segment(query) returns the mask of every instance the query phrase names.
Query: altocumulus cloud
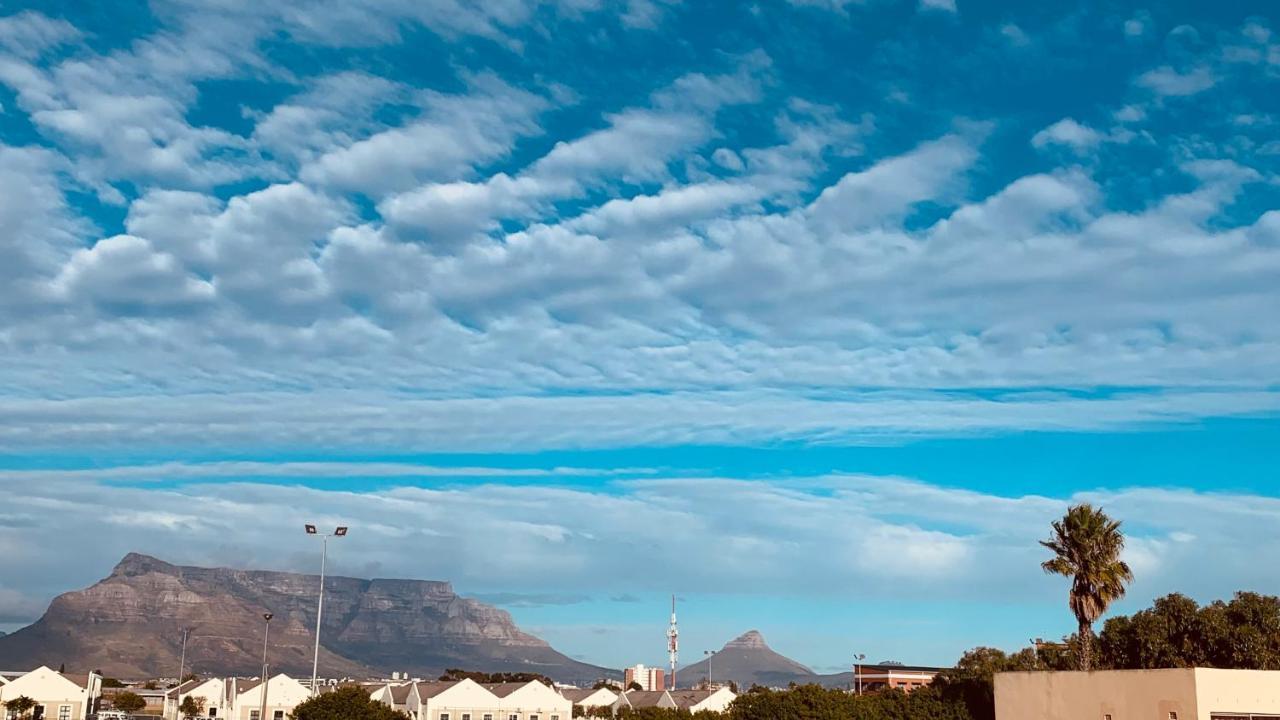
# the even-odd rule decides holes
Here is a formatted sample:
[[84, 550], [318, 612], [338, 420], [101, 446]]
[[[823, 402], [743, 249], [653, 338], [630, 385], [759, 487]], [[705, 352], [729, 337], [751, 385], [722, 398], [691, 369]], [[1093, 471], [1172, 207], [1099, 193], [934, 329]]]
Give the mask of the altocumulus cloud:
[[[623, 13], [570, 1], [513, 2], [462, 10], [450, 4], [355, 3], [334, 14], [295, 4], [163, 4], [145, 36], [99, 45], [75, 18], [23, 12], [0, 19], [0, 77], [23, 129], [0, 136], [0, 349], [0, 448], [122, 448], [145, 436], [155, 448], [358, 447], [498, 450], [687, 443], [824, 442], [1029, 429], [1102, 429], [1276, 411], [1274, 359], [1280, 351], [1280, 319], [1257, 308], [1279, 306], [1280, 224], [1264, 199], [1274, 197], [1275, 159], [1257, 149], [1266, 123], [1235, 124], [1234, 134], [1209, 141], [1185, 124], [1187, 97], [1212, 114], [1244, 82], [1274, 86], [1275, 41], [1257, 19], [1222, 29], [1205, 42], [1181, 26], [1130, 69], [1129, 81], [1093, 115], [1056, 115], [1029, 126], [973, 106], [910, 125], [899, 122], [914, 88], [895, 88], [896, 109], [830, 98], [791, 82], [778, 49], [739, 47], [650, 76], [617, 75], [628, 94], [596, 93], [577, 67], [523, 68], [519, 58], [609, 33], [652, 33], [687, 10], [674, 3], [630, 2]], [[377, 62], [315, 68], [286, 51], [334, 48], [375, 55], [425, 34], [441, 46], [472, 53], [437, 83]], [[861, 3], [825, 2], [758, 10], [854, 25]], [[926, 2], [910, 22], [953, 33], [973, 22], [955, 2]], [[994, 142], [1046, 149], [1031, 165], [994, 172]], [[217, 94], [218, 82], [276, 87], [252, 104]], [[1065, 38], [1063, 28], [1039, 28], [1014, 52], [1037, 53], [1035, 37]]]

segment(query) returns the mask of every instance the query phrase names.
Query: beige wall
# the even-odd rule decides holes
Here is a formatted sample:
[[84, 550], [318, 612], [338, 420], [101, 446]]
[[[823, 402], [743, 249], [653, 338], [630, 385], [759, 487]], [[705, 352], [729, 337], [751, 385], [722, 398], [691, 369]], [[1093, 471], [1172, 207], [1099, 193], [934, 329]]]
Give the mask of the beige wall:
[[1212, 714], [1254, 713], [1280, 715], [1280, 671], [1226, 670], [1200, 668], [1195, 670], [1197, 702], [1199, 713], [1198, 720], [1210, 720]]
[[[1074, 672], [1021, 672], [996, 674], [995, 681], [996, 720], [1105, 720], [1108, 714], [1112, 720], [1170, 720], [1173, 711], [1178, 720], [1197, 719], [1196, 686], [1196, 669], [1164, 669], [1157, 670]], [[1207, 713], [1199, 720], [1208, 720]]]

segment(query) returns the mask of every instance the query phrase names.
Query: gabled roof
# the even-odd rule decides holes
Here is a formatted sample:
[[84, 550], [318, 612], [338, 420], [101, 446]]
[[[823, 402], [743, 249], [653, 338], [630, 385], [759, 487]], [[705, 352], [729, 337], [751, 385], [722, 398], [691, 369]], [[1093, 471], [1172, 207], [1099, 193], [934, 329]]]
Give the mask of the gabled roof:
[[401, 684], [403, 685], [387, 686], [394, 704], [406, 704], [410, 693], [413, 688], [412, 684]]
[[187, 694], [207, 682], [207, 680], [197, 679], [192, 679], [172, 688], [167, 689], [165, 693], [166, 696], [181, 694]]
[[723, 687], [715, 690], [696, 689], [678, 690], [669, 691], [669, 693], [678, 708], [688, 709], [705, 701], [718, 693], [729, 690]]
[[579, 703], [594, 695], [603, 692], [607, 692], [616, 700], [617, 693], [607, 688], [586, 688], [582, 689], [576, 688], [568, 688], [561, 690], [561, 694], [567, 699], [575, 703]]
[[450, 689], [463, 681], [423, 681], [413, 685], [416, 689], [420, 700], [425, 700], [429, 698], [434, 697]]
[[532, 682], [537, 681], [531, 681], [527, 682], [517, 682], [499, 683], [483, 684], [483, 687], [495, 695], [501, 698], [506, 697], [514, 692], [527, 686]]
[[625, 693], [620, 697], [619, 702], [623, 701], [632, 708], [655, 707], [670, 707], [674, 705], [674, 700], [666, 690], [655, 691], [634, 690]]

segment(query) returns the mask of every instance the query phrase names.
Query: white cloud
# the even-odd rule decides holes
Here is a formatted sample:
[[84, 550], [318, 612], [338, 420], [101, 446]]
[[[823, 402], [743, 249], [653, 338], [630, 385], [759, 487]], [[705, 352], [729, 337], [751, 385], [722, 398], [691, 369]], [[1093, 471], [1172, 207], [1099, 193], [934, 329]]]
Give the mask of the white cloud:
[[[279, 475], [286, 484], [180, 483], [160, 488], [122, 483], [127, 471], [99, 483], [77, 473], [5, 478], [14, 495], [0, 514], [0, 549], [20, 539], [27, 553], [0, 553], [0, 623], [30, 621], [55, 593], [92, 583], [128, 551], [148, 552], [173, 562], [314, 572], [317, 549], [300, 530], [302, 522], [351, 526], [351, 534], [330, 549], [331, 571], [350, 576], [448, 579], [464, 594], [658, 594], [676, 586], [693, 600], [768, 592], [775, 599], [816, 598], [842, 603], [927, 602], [941, 608], [997, 596], [1033, 615], [1020, 621], [1039, 626], [1049, 616], [1070, 624], [1063, 603], [1066, 581], [1039, 572], [1048, 525], [1072, 501], [1094, 501], [1125, 523], [1129, 538], [1126, 556], [1139, 571], [1121, 613], [1175, 589], [1205, 600], [1240, 589], [1265, 589], [1280, 580], [1273, 565], [1255, 562], [1249, 549], [1274, 543], [1280, 506], [1273, 497], [1144, 488], [1083, 492], [1069, 497], [1007, 496], [941, 487], [901, 478], [848, 475], [759, 480], [666, 478], [614, 481], [594, 489], [483, 484], [380, 487], [377, 491], [323, 490], [296, 484], [298, 467], [286, 464]], [[976, 632], [949, 634], [947, 652], [957, 653], [1000, 625], [1007, 631], [1010, 619], [997, 608]], [[667, 559], [661, 574], [642, 564], [617, 562], [640, 550]], [[1184, 537], [1187, 514], [1196, 516], [1196, 541]], [[271, 476], [270, 463], [245, 470]], [[21, 577], [22, 588], [6, 586], [4, 579]], [[53, 511], [62, 519], [56, 526], [44, 521]], [[265, 515], [279, 522], [244, 522]]]
[[1052, 145], [1065, 145], [1079, 152], [1090, 150], [1102, 142], [1103, 138], [1102, 134], [1092, 128], [1081, 124], [1071, 118], [1064, 118], [1036, 133], [1032, 139], [1032, 145], [1037, 148], [1042, 148]]
[[124, 315], [145, 314], [156, 308], [179, 309], [213, 301], [215, 292], [212, 284], [189, 275], [173, 255], [156, 251], [147, 240], [129, 235], [120, 235], [98, 241], [92, 248], [77, 251], [63, 268], [60, 274], [53, 282], [53, 293], [72, 302], [83, 299]]
[[1217, 83], [1217, 77], [1212, 69], [1203, 66], [1194, 68], [1183, 73], [1167, 65], [1146, 72], [1137, 79], [1137, 84], [1152, 91], [1158, 95], [1169, 97], [1178, 97], [1194, 95], [1209, 89]]
[[919, 8], [922, 10], [934, 10], [952, 13], [958, 13], [956, 0], [919, 0]]
[[5, 17], [0, 17], [0, 47], [24, 58], [33, 58], [54, 47], [76, 40], [80, 37], [80, 32], [66, 20], [50, 18], [42, 14], [28, 10]]

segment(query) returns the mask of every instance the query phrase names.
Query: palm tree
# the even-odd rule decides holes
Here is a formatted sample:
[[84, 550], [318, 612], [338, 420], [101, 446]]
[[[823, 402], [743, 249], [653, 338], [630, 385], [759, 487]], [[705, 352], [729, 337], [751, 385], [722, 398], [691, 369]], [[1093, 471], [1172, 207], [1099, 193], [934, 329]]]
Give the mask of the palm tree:
[[1078, 621], [1080, 645], [1080, 670], [1090, 670], [1092, 666], [1093, 624], [1107, 609], [1112, 602], [1124, 596], [1127, 584], [1134, 580], [1130, 568], [1120, 557], [1124, 544], [1124, 537], [1120, 530], [1121, 522], [1113, 520], [1100, 509], [1086, 503], [1070, 507], [1063, 518], [1052, 523], [1053, 533], [1049, 540], [1041, 541], [1042, 545], [1053, 551], [1054, 557], [1042, 563], [1044, 572], [1073, 578], [1069, 596], [1069, 606]]

